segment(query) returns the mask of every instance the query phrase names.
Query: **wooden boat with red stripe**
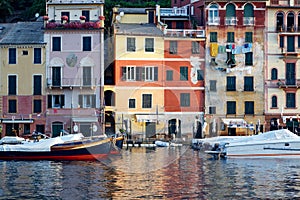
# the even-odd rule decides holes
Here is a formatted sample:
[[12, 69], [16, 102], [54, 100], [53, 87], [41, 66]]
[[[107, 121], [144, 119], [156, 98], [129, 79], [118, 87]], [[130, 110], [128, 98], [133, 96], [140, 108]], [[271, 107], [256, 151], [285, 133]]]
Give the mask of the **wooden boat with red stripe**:
[[9, 144], [5, 143], [0, 146], [0, 160], [98, 160], [118, 151], [121, 146], [117, 147], [115, 140], [123, 141], [123, 137], [115, 138], [116, 139], [105, 137], [95, 137], [70, 139], [62, 138], [63, 136], [55, 138], [45, 139], [36, 142], [28, 141], [24, 141], [18, 144]]

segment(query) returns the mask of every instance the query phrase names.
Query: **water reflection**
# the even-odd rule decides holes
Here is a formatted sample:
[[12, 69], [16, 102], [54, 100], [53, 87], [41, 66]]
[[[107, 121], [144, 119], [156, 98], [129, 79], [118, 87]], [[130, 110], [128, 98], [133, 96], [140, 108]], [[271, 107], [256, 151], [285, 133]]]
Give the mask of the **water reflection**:
[[46, 161], [30, 162], [12, 161], [0, 162], [0, 199], [126, 199], [248, 199], [290, 199], [300, 197], [300, 162], [296, 159], [242, 159], [212, 160], [204, 154], [194, 151], [189, 148], [177, 148], [135, 148], [128, 151], [124, 151], [121, 155], [110, 157], [100, 162], [60, 162]]

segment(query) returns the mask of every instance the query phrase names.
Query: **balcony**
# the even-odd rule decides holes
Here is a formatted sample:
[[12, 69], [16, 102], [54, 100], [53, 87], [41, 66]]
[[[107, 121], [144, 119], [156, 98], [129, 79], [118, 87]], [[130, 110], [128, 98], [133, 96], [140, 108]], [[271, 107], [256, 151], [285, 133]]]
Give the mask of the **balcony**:
[[[300, 79], [279, 79], [277, 83], [276, 84], [278, 88], [298, 88], [296, 89], [300, 88]], [[270, 86], [272, 86], [271, 84]]]
[[225, 25], [233, 25], [231, 26], [237, 25], [237, 18], [235, 17], [225, 17]]
[[79, 4], [77, 3], [84, 4], [82, 3], [86, 4], [90, 4], [94, 3], [95, 4], [104, 3], [104, 0], [88, 0], [90, 1], [74, 0], [65, 1], [59, 0], [48, 0], [47, 3], [48, 4]]
[[208, 21], [207, 24], [212, 26], [216, 26], [220, 25], [220, 17], [212, 17], [214, 18], [208, 17]]
[[165, 36], [173, 37], [190, 38], [204, 38], [205, 36], [205, 30], [186, 29], [166, 29], [165, 32]]
[[74, 87], [88, 87], [95, 88], [97, 85], [97, 78], [92, 79], [74, 78], [63, 78], [59, 80], [51, 79], [52, 78], [47, 78], [47, 87], [50, 88], [57, 88]]
[[290, 4], [290, 0], [271, 0], [271, 6], [289, 6]]
[[243, 25], [246, 26], [253, 26], [255, 21], [255, 18], [253, 17], [244, 17], [243, 20]]
[[183, 7], [184, 8], [161, 8], [160, 11], [160, 16], [164, 17], [167, 16], [165, 17], [170, 16], [188, 16], [187, 8]]

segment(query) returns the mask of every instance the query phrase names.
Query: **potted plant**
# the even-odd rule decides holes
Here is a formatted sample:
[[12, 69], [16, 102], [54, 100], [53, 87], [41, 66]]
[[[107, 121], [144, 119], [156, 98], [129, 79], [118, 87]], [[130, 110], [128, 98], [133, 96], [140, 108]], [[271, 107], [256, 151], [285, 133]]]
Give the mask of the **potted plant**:
[[99, 16], [99, 20], [105, 20], [105, 16]]
[[86, 18], [86, 16], [80, 16], [80, 20], [83, 24], [85, 22]]
[[43, 20], [46, 21], [50, 20], [49, 19], [49, 17], [47, 16], [43, 16]]
[[61, 21], [62, 20], [64, 24], [67, 23], [68, 19], [68, 16], [64, 15], [61, 17]]

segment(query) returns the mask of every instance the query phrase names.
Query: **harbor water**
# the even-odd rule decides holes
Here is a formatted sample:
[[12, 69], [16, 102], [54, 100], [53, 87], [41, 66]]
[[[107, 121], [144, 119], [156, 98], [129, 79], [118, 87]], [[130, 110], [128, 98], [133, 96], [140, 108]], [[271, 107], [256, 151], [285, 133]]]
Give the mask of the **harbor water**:
[[192, 150], [188, 145], [180, 147], [154, 148], [137, 147], [122, 151], [120, 155], [113, 155], [100, 161], [89, 162], [77, 161], [0, 161], [0, 199], [64, 199], [79, 200], [84, 199], [88, 200], [97, 199], [219, 199], [291, 199], [300, 197], [300, 161], [296, 159], [287, 159], [283, 158], [275, 159], [238, 159], [214, 160], [204, 153]]

